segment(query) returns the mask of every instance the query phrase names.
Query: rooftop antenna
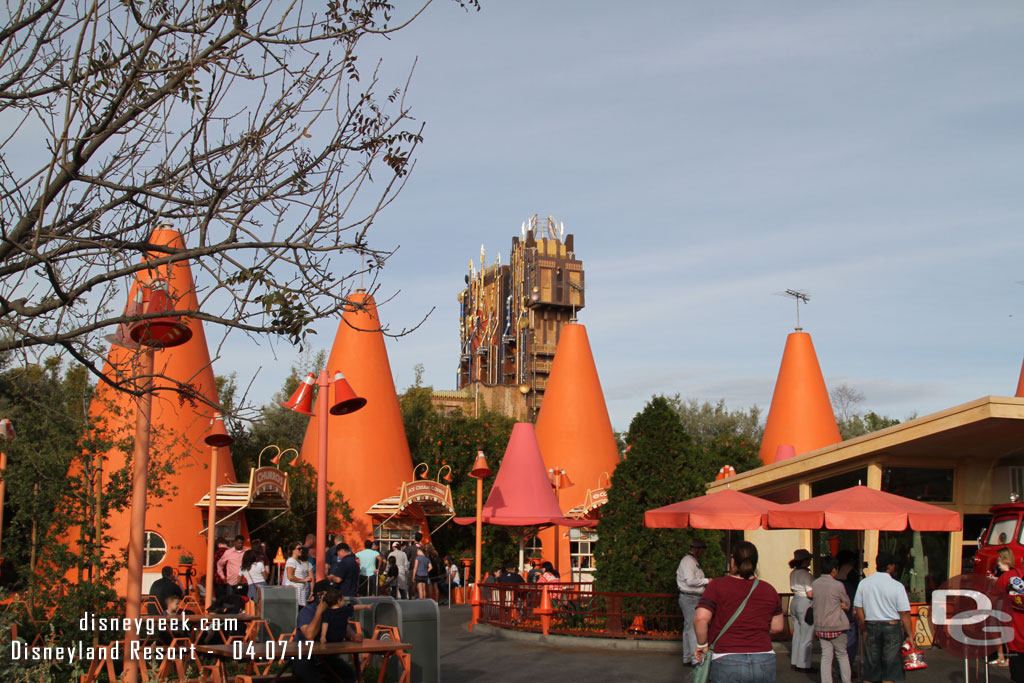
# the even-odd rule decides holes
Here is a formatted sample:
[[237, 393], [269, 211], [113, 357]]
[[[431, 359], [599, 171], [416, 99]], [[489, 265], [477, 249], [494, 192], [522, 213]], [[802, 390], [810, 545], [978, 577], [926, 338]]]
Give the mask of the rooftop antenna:
[[776, 295], [793, 298], [796, 303], [796, 314], [797, 324], [795, 329], [798, 333], [803, 330], [800, 324], [800, 311], [799, 307], [801, 302], [807, 304], [810, 298], [809, 294], [801, 290], [787, 289], [783, 292], [777, 292]]
[[[572, 289], [579, 291], [582, 297], [583, 290], [583, 286], [574, 282], [570, 281], [566, 284]], [[571, 323], [577, 323], [576, 308], [575, 303], [573, 303], [571, 317], [569, 321]]]

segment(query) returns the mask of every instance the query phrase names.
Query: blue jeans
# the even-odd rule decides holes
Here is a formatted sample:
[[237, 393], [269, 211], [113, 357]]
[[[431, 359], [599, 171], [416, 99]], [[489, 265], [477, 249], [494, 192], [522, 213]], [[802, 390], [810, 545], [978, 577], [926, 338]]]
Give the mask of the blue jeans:
[[710, 678], [710, 683], [776, 683], [776, 661], [774, 653], [763, 653], [761, 654], [733, 654], [713, 660], [711, 665]]

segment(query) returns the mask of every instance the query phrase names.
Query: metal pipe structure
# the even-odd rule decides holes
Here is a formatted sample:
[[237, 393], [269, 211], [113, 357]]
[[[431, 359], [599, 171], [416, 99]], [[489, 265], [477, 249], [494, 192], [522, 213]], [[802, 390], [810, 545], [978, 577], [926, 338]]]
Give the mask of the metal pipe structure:
[[148, 470], [154, 358], [154, 348], [144, 346], [140, 354], [141, 364], [140, 371], [141, 377], [139, 389], [141, 394], [138, 398], [132, 485], [131, 520], [128, 556], [126, 600], [126, 616], [129, 625], [125, 633], [124, 673], [126, 683], [139, 683], [139, 661], [133, 657], [133, 646], [140, 638], [134, 627], [141, 615], [141, 601]]

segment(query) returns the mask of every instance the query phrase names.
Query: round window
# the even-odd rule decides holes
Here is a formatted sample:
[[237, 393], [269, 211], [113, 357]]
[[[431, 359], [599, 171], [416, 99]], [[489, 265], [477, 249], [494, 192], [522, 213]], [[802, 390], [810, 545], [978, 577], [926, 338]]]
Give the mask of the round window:
[[152, 567], [161, 563], [165, 558], [167, 551], [167, 547], [165, 539], [157, 533], [152, 531], [147, 531], [145, 534], [143, 552], [143, 563], [144, 567]]

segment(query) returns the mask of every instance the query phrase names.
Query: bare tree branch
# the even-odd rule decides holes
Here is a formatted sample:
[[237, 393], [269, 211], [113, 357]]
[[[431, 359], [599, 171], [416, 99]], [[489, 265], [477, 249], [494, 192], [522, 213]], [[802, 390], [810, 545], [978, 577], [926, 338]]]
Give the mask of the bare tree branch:
[[[124, 297], [135, 277], [185, 261], [192, 265], [200, 308], [172, 314], [252, 335], [276, 335], [301, 345], [317, 318], [341, 316], [352, 279], [368, 274], [372, 283], [392, 252], [369, 243], [369, 228], [406, 183], [424, 128], [411, 119], [403, 88], [383, 92], [376, 69], [364, 82], [357, 56], [362, 37], [393, 34], [418, 17], [431, 0], [406, 8], [385, 0], [332, 1], [310, 10], [305, 4], [245, 0], [140, 3], [136, 0], [43, 0], [9, 4], [0, 34], [0, 118], [13, 132], [0, 140], [0, 352], [53, 349], [69, 355], [109, 384], [130, 389], [131, 379], [104, 376], [102, 334], [117, 324], [145, 319], [146, 314], [125, 314]], [[152, 243], [152, 231], [166, 221], [183, 235], [184, 249]], [[476, 0], [455, 0], [465, 7], [477, 7]]]

